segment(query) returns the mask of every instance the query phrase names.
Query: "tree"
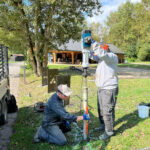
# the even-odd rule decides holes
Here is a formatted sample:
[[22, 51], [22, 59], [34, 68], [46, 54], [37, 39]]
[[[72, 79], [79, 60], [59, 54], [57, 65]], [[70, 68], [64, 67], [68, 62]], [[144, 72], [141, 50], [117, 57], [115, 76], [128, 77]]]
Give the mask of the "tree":
[[135, 22], [132, 16], [133, 15], [134, 5], [129, 1], [125, 2], [127, 3], [121, 5], [118, 10], [118, 11], [111, 13], [111, 14], [107, 19], [106, 24], [109, 31], [109, 33], [107, 39], [109, 41], [117, 46], [125, 52], [130, 57], [136, 56], [135, 52], [135, 43], [136, 39], [135, 32], [132, 28], [132, 26]]
[[100, 41], [100, 39], [101, 39], [103, 35], [102, 36], [103, 30], [103, 28], [101, 24], [100, 23], [96, 23], [94, 22], [90, 24], [90, 29], [92, 32], [92, 36], [96, 41]]
[[108, 34], [106, 38], [107, 40], [108, 41], [114, 44], [124, 51], [128, 57], [132, 58], [130, 57], [138, 58], [141, 60], [148, 60], [150, 54], [149, 50], [150, 38], [150, 21], [149, 23], [150, 17], [150, 1], [148, 0], [142, 0], [142, 2], [140, 3], [133, 4], [129, 1], [128, 1], [124, 4], [122, 4], [116, 12], [111, 13], [106, 22]]
[[25, 50], [25, 43], [22, 42], [23, 37], [21, 37], [16, 34], [12, 32], [5, 31], [1, 29], [0, 30], [0, 43], [10, 48], [11, 53], [20, 53], [24, 54]]
[[71, 0], [73, 1], [67, 0], [25, 0], [27, 1], [19, 0], [1, 0], [0, 5], [0, 27], [8, 32], [19, 33], [18, 37], [23, 38], [22, 43], [25, 43], [25, 47], [27, 48], [27, 53], [30, 59], [31, 64], [34, 71], [39, 77], [42, 71], [42, 67], [47, 67], [47, 54], [49, 49], [57, 48], [59, 44], [60, 45], [64, 43], [70, 39], [70, 38], [74, 39], [78, 39], [83, 26], [84, 14], [91, 16], [94, 9], [100, 9], [101, 6], [98, 0]]

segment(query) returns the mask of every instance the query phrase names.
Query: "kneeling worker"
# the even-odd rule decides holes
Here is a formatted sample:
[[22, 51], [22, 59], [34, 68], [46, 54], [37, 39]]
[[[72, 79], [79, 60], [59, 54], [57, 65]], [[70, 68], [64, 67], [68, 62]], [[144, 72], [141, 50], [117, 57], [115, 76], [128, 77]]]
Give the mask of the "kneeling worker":
[[63, 99], [64, 101], [69, 99], [71, 94], [71, 91], [69, 87], [67, 87], [67, 85], [62, 84], [57, 87], [57, 92], [51, 96], [47, 103], [45, 108], [44, 113], [42, 124], [43, 125], [39, 127], [34, 137], [34, 142], [38, 142], [41, 140], [47, 141], [49, 143], [53, 143], [59, 145], [65, 145], [67, 142], [64, 132], [68, 130], [68, 129], [71, 130], [70, 125], [71, 122], [77, 122], [84, 119], [85, 120], [89, 120], [89, 116], [88, 115], [78, 116], [73, 115], [68, 113], [64, 108], [63, 103]]

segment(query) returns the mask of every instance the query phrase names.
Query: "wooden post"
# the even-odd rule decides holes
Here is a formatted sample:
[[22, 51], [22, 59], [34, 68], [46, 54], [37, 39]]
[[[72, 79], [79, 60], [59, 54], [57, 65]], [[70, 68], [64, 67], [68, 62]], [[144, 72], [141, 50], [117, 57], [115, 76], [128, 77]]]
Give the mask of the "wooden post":
[[56, 64], [56, 61], [57, 53], [54, 52], [53, 55], [54, 64]]
[[74, 52], [70, 53], [72, 54], [72, 64], [74, 64]]
[[58, 73], [58, 69], [48, 69], [48, 81], [47, 79], [48, 85], [48, 93], [56, 91], [56, 76]]
[[43, 67], [42, 70], [42, 86], [48, 85], [48, 68], [47, 67]]
[[[61, 84], [67, 84], [67, 85], [69, 88], [71, 83], [70, 82], [71, 76], [70, 75], [56, 75], [56, 87]], [[64, 106], [69, 105], [69, 100], [64, 100]]]

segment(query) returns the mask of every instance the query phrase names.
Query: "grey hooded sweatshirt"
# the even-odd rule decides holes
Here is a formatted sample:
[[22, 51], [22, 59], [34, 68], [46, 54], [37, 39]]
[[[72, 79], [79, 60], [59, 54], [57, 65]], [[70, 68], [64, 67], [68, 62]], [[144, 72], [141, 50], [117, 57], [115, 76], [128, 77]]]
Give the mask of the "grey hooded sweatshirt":
[[118, 80], [117, 71], [118, 59], [117, 55], [111, 52], [106, 51], [108, 50], [103, 50], [99, 45], [94, 48], [94, 52], [90, 52], [90, 59], [94, 59], [93, 60], [98, 62], [98, 65], [96, 71], [95, 78], [95, 82], [98, 88], [99, 87], [101, 89], [113, 89], [118, 87]]

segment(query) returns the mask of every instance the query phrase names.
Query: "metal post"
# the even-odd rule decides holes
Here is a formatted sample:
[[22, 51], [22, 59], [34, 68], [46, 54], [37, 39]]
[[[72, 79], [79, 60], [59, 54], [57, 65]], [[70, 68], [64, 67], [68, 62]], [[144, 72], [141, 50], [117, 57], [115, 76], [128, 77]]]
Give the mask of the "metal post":
[[[87, 69], [89, 65], [89, 52], [91, 45], [91, 31], [89, 30], [84, 30], [82, 33], [81, 40], [82, 38], [81, 42], [82, 40], [81, 44], [82, 50], [82, 62], [83, 72], [84, 82], [83, 97], [83, 104], [84, 114], [88, 114], [88, 95], [87, 80]], [[87, 140], [88, 130], [88, 122], [89, 121], [85, 120], [83, 122], [83, 136], [84, 140]]]
[[26, 84], [26, 66], [23, 66], [24, 72], [24, 84]]
[[[84, 114], [88, 114], [88, 94], [87, 79], [87, 68], [83, 68], [84, 73], [83, 71], [84, 82], [83, 97], [83, 104]], [[83, 122], [83, 129], [84, 133], [83, 131], [83, 136], [84, 140], [87, 140], [88, 128], [88, 122], [89, 121], [85, 120]]]

